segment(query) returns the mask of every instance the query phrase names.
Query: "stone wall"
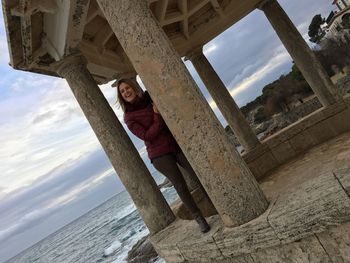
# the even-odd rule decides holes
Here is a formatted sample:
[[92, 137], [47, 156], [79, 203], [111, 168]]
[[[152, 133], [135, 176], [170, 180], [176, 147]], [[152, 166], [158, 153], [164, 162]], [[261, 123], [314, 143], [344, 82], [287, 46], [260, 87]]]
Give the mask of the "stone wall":
[[328, 107], [319, 109], [262, 141], [262, 145], [250, 152], [243, 154], [244, 159], [257, 179], [261, 179], [263, 177], [270, 171], [282, 164], [313, 147], [330, 139], [346, 131], [350, 130], [350, 95], [344, 96], [344, 102], [338, 103]]
[[[297, 121], [302, 118], [310, 114], [318, 109], [322, 107], [322, 106], [317, 97], [313, 97], [313, 98], [306, 100], [302, 103], [298, 102], [287, 112], [281, 112], [275, 115], [270, 119], [261, 123], [255, 123], [254, 117], [257, 111], [261, 106], [251, 111], [248, 115], [247, 119], [257, 134], [263, 134], [261, 138], [265, 138]], [[344, 75], [341, 79], [337, 81], [336, 86], [337, 90], [340, 95], [344, 96], [350, 93], [350, 75]]]
[[288, 112], [284, 114], [284, 116], [289, 122], [293, 123], [300, 119], [301, 118], [306, 116], [310, 114], [318, 109], [322, 107], [322, 106], [317, 97], [315, 97], [311, 99], [302, 103], [296, 107], [292, 109]]

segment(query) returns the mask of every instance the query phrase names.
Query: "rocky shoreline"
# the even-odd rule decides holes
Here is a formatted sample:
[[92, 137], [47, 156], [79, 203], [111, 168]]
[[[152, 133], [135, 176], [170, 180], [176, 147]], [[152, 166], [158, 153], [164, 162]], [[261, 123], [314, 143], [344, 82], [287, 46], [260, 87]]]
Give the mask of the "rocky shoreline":
[[138, 241], [128, 253], [127, 260], [128, 263], [151, 263], [155, 262], [158, 258], [158, 254], [157, 254], [148, 238], [149, 234]]

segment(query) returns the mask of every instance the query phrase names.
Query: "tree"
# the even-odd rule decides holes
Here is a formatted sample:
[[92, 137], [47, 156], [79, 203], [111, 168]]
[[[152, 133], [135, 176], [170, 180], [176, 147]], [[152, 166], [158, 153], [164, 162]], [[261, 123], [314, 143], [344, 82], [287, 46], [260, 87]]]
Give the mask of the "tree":
[[342, 23], [341, 23], [344, 29], [350, 29], [350, 14], [348, 13], [349, 14], [345, 14], [342, 19]]
[[349, 42], [345, 43], [339, 40], [333, 39], [327, 39], [323, 44], [323, 48], [318, 51], [314, 51], [323, 66], [326, 70], [329, 76], [333, 76], [335, 73], [334, 68], [342, 69], [346, 66], [350, 65], [350, 47]]
[[325, 19], [319, 14], [314, 16], [309, 26], [308, 30], [308, 34], [311, 42], [317, 43], [321, 40], [324, 35], [324, 33], [322, 29], [321, 30], [321, 26], [325, 21]]
[[294, 62], [293, 63], [292, 69], [291, 74], [290, 72], [292, 78], [297, 81], [301, 81], [305, 80], [305, 79], [302, 74], [301, 72]]

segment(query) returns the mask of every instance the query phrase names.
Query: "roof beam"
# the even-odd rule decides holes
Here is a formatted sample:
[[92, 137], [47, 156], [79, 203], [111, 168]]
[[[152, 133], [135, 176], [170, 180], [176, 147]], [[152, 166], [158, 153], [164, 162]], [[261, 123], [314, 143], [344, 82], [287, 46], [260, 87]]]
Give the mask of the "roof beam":
[[33, 62], [32, 27], [32, 21], [31, 16], [35, 13], [40, 12], [54, 14], [57, 10], [56, 0], [49, 0], [45, 1], [41, 0], [20, 0], [17, 6], [11, 8], [11, 15], [20, 17], [20, 27], [22, 42], [23, 61], [25, 65], [29, 65]]
[[105, 50], [103, 54], [99, 52], [98, 48], [92, 43], [84, 40], [81, 44], [81, 50], [85, 57], [88, 59], [89, 63], [91, 63], [106, 67], [116, 72], [130, 71], [134, 71], [134, 70], [129, 60], [125, 60], [121, 58], [118, 54], [109, 50]]
[[211, 4], [212, 4], [213, 8], [220, 16], [220, 17], [224, 17], [225, 15], [222, 8], [221, 7], [217, 0], [210, 0]]
[[168, 0], [161, 0], [156, 3], [155, 14], [154, 14], [157, 19], [160, 23], [161, 24], [163, 23], [166, 13], [168, 5]]
[[98, 5], [95, 1], [91, 1], [90, 4], [89, 11], [88, 9], [87, 17], [85, 23], [87, 24], [93, 20], [97, 15], [101, 15], [102, 17], [104, 16], [100, 14], [102, 13], [101, 12]]
[[182, 21], [185, 18], [181, 12], [173, 12], [169, 14], [168, 14], [164, 20], [160, 23], [162, 27], [163, 26], [168, 25], [173, 23]]
[[179, 10], [180, 10], [183, 16], [183, 20], [180, 23], [180, 27], [181, 31], [187, 40], [188, 39], [190, 38], [189, 34], [188, 23], [188, 5], [187, 0], [178, 0], [177, 2]]
[[15, 16], [27, 16], [40, 11], [40, 12], [47, 13], [55, 13], [57, 9], [57, 5], [55, 0], [20, 0], [18, 5], [15, 7], [11, 9], [11, 14]]
[[72, 0], [68, 1], [58, 1], [57, 3], [58, 7], [56, 13], [52, 14], [44, 14], [44, 31], [49, 42], [55, 46], [50, 50], [56, 50], [57, 54], [49, 54], [53, 57], [57, 59], [57, 55], [61, 58], [70, 54], [74, 53], [78, 48], [81, 42], [86, 21], [88, 10], [90, 4], [90, 0]]
[[21, 29], [22, 43], [23, 51], [24, 63], [28, 65], [29, 64], [31, 64], [33, 57], [32, 37], [31, 22], [31, 15], [27, 16], [25, 16], [21, 17]]
[[204, 0], [200, 2], [190, 10], [189, 11], [189, 15], [192, 15], [198, 11], [208, 3], [211, 1], [209, 0]]
[[94, 43], [101, 51], [101, 53], [103, 53], [104, 47], [105, 45], [112, 36], [114, 34], [110, 27], [108, 23], [106, 23], [99, 31], [97, 34], [94, 39]]

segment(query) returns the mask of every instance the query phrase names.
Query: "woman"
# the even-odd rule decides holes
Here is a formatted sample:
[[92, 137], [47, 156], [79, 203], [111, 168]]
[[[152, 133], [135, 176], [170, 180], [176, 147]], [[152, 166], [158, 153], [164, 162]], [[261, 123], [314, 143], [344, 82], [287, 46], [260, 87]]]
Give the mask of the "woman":
[[124, 120], [130, 131], [145, 142], [146, 148], [150, 159], [155, 168], [164, 175], [171, 181], [184, 204], [198, 224], [203, 233], [207, 232], [211, 229], [194, 201], [182, 174], [179, 169], [178, 164], [184, 168], [190, 175], [195, 177], [199, 184], [201, 186], [193, 170], [162, 118], [157, 108], [153, 103], [148, 93], [138, 89], [133, 81], [128, 79], [120, 79], [117, 84], [118, 100], [124, 113]]

